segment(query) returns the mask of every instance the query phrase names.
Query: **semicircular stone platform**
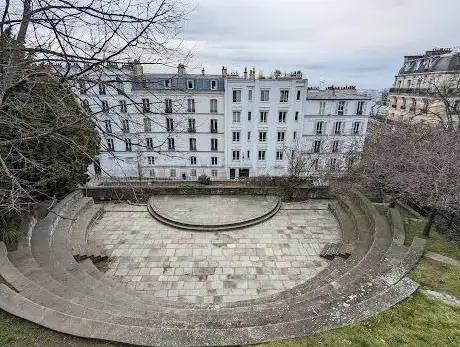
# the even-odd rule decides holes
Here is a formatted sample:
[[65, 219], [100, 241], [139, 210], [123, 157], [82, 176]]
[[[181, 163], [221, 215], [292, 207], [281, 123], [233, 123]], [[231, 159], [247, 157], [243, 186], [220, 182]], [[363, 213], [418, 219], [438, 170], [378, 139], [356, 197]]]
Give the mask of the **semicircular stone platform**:
[[247, 227], [267, 220], [275, 215], [281, 207], [281, 203], [278, 197], [270, 196], [255, 196], [237, 195], [233, 196], [215, 195], [192, 196], [180, 195], [168, 195], [164, 196], [155, 196], [150, 199], [148, 203], [148, 210], [153, 217], [162, 223], [181, 229], [199, 231], [220, 231], [229, 230]]
[[[125, 204], [106, 204], [102, 218], [98, 220], [89, 233], [89, 240], [103, 247], [114, 260], [110, 264], [106, 275], [136, 290], [158, 297], [191, 303], [219, 304], [266, 296], [292, 288], [313, 277], [327, 266], [328, 261], [318, 256], [326, 243], [337, 242], [340, 238], [340, 231], [336, 220], [327, 208], [327, 201], [316, 200], [295, 205], [295, 209], [286, 204], [270, 220], [239, 230], [207, 233], [177, 229], [159, 222], [152, 218], [144, 207]], [[274, 202], [274, 198], [258, 199], [248, 196], [246, 207], [250, 206], [253, 198], [254, 214], [270, 209]], [[225, 201], [226, 205], [214, 210], [233, 209], [228, 204], [235, 202], [241, 203], [241, 199], [218, 199], [208, 197], [214, 203]], [[204, 207], [200, 213], [203, 220], [207, 217], [215, 223], [219, 220]], [[226, 220], [236, 220], [240, 217], [227, 213]], [[192, 205], [197, 199], [184, 199]], [[234, 212], [244, 212], [234, 205]]]

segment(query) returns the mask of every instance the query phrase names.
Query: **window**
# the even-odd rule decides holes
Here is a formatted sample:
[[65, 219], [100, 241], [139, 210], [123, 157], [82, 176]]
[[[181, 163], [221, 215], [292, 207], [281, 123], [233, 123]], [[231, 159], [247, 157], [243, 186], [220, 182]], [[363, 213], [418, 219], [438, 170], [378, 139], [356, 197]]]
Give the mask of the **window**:
[[344, 115], [345, 103], [345, 101], [338, 101], [337, 111], [337, 115]]
[[149, 176], [153, 178], [154, 176], [155, 178], [155, 171], [156, 170], [153, 169], [149, 170]]
[[211, 80], [210, 82], [211, 90], [217, 90], [218, 85], [217, 80]]
[[266, 151], [264, 150], [259, 150], [258, 153], [258, 160], [260, 161], [264, 161], [266, 158]]
[[195, 100], [193, 99], [188, 99], [187, 102], [188, 103], [187, 112], [195, 112]]
[[283, 152], [281, 151], [277, 151], [276, 154], [276, 160], [283, 160]]
[[197, 160], [196, 156], [191, 156], [190, 159], [190, 164], [192, 165], [196, 165], [197, 161]]
[[168, 79], [164, 81], [164, 86], [166, 89], [170, 89], [171, 87], [171, 79]]
[[114, 145], [114, 140], [112, 139], [107, 139], [107, 147], [109, 151], [113, 151], [115, 150]]
[[407, 82], [407, 88], [411, 88], [411, 82], [413, 81], [409, 80]]
[[334, 129], [334, 134], [337, 135], [341, 135], [343, 130], [343, 122], [338, 121], [340, 122], [335, 122]]
[[102, 111], [105, 113], [107, 113], [109, 109], [108, 101], [102, 101]]
[[405, 109], [406, 107], [406, 98], [404, 97], [402, 97], [402, 106], [401, 104], [400, 109]]
[[286, 121], [286, 116], [287, 112], [283, 111], [280, 111], [279, 114], [279, 123], [285, 123]]
[[196, 138], [189, 138], [189, 150], [192, 151], [196, 151]]
[[232, 97], [233, 103], [240, 103], [241, 101], [241, 90], [239, 89], [237, 90], [233, 90], [232, 93]]
[[168, 150], [174, 150], [175, 148], [175, 142], [174, 138], [168, 138]]
[[83, 81], [79, 81], [78, 84], [79, 88], [79, 92], [82, 94], [86, 94], [86, 89], [85, 82]]
[[240, 123], [241, 113], [240, 111], [233, 111], [233, 123]]
[[122, 121], [122, 131], [126, 133], [129, 133], [130, 131], [130, 127], [129, 120], [125, 119], [123, 120]]
[[232, 141], [235, 142], [239, 142], [240, 140], [240, 132], [238, 131], [233, 131], [232, 134]]
[[192, 132], [192, 133], [196, 132], [195, 123], [195, 119], [191, 118], [192, 119], [188, 119], [188, 132]]
[[165, 99], [165, 113], [172, 113], [172, 100], [170, 99]]
[[216, 113], [218, 112], [217, 99], [211, 99], [210, 102], [210, 113]]
[[330, 169], [331, 171], [335, 171], [337, 168], [337, 159], [335, 158], [331, 158], [330, 161]]
[[105, 129], [106, 133], [112, 133], [112, 131], [111, 120], [105, 120], [104, 123], [105, 125]]
[[296, 140], [296, 131], [294, 131], [293, 134], [293, 140]]
[[126, 100], [120, 100], [120, 112], [122, 113], [126, 113], [127, 111], [127, 104]]
[[170, 177], [172, 178], [176, 177], [176, 169], [170, 169]]
[[99, 86], [99, 94], [102, 95], [106, 95], [106, 88], [105, 84], [100, 83]]
[[117, 93], [119, 94], [123, 94], [123, 89], [124, 91], [123, 84], [123, 83], [120, 77], [116, 77], [117, 87]]
[[217, 119], [211, 119], [210, 122], [210, 129], [211, 133], [217, 133], [218, 126], [217, 125]]
[[285, 138], [285, 131], [278, 131], [277, 136], [277, 141], [280, 142], [284, 142]]
[[319, 121], [317, 122], [316, 123], [316, 134], [319, 135], [323, 134], [324, 123], [323, 121]]
[[332, 150], [330, 150], [334, 153], [337, 153], [339, 148], [339, 142], [338, 140], [334, 140], [332, 144]]
[[191, 169], [190, 172], [190, 176], [192, 177], [196, 177], [196, 169]]
[[153, 139], [151, 138], [146, 138], [146, 144], [147, 150], [153, 150]]
[[91, 112], [91, 109], [89, 105], [89, 101], [86, 99], [85, 98], [82, 102], [82, 106], [85, 111], [89, 113]]
[[325, 115], [325, 112], [326, 102], [322, 101], [321, 103], [320, 101], [319, 108], [319, 115]]
[[151, 119], [147, 117], [145, 117], [144, 120], [144, 132], [151, 132]]
[[268, 102], [269, 100], [269, 94], [270, 90], [268, 89], [261, 89], [260, 101], [263, 102]]
[[316, 140], [314, 141], [313, 152], [316, 153], [320, 153], [321, 147], [321, 142], [320, 140]]
[[190, 89], [194, 89], [194, 80], [187, 80], [187, 88]]
[[299, 113], [297, 110], [295, 113], [295, 121], [298, 121], [298, 117]]
[[249, 160], [250, 158], [250, 152], [251, 151], [247, 150], [247, 154], [246, 159]]
[[236, 151], [232, 151], [232, 160], [235, 161], [239, 161], [240, 159], [240, 151], [234, 150]]
[[145, 114], [145, 112], [150, 112], [150, 102], [148, 98], [143, 98], [142, 101], [142, 110]]
[[400, 88], [401, 86], [402, 81], [400, 80], [398, 80], [397, 83], [397, 88]]
[[211, 172], [211, 176], [213, 177], [217, 177], [218, 175], [218, 170], [216, 169], [212, 169]]
[[167, 118], [166, 121], [166, 129], [169, 133], [170, 132], [174, 131], [174, 123], [172, 118]]
[[252, 101], [253, 97], [253, 91], [254, 90], [250, 89], [248, 91], [248, 101]]
[[211, 165], [218, 165], [218, 157], [211, 157]]
[[259, 132], [259, 142], [266, 142], [267, 132], [263, 131]]
[[315, 171], [317, 171], [319, 167], [319, 162], [318, 158], [317, 158], [313, 160], [312, 166]]
[[297, 95], [296, 99], [299, 101], [301, 98], [301, 91], [299, 90], [297, 90]]
[[150, 165], [154, 165], [155, 163], [155, 157], [153, 156], [149, 156], [147, 157], [148, 159], [148, 164]]
[[251, 133], [249, 130], [247, 133], [247, 140], [250, 141], [251, 139]]
[[357, 104], [357, 108], [356, 113], [358, 115], [362, 115], [363, 113], [364, 103], [363, 101], [359, 101]]
[[126, 151], [127, 151], [131, 152], [132, 150], [132, 144], [131, 139], [127, 138], [126, 140], [125, 138], [125, 147]]
[[267, 123], [267, 118], [268, 112], [266, 111], [261, 111], [260, 114], [260, 123]]
[[360, 130], [361, 124], [360, 122], [354, 122], [353, 125], [353, 134], [360, 134]]
[[280, 90], [280, 102], [283, 103], [287, 103], [288, 101], [289, 90]]
[[251, 117], [252, 115], [251, 111], [248, 111], [248, 121], [251, 121]]
[[217, 151], [218, 149], [218, 139], [212, 138], [211, 141], [211, 151]]
[[418, 79], [417, 82], [416, 86], [418, 90], [419, 88], [420, 90], [422, 80], [420, 79]]

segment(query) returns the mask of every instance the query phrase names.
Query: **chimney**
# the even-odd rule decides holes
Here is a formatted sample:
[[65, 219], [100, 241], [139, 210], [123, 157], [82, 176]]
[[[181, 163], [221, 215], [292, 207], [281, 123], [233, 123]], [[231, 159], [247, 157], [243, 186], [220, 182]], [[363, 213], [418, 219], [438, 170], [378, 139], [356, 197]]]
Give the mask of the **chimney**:
[[256, 73], [255, 67], [253, 67], [253, 78], [255, 81], [256, 76], [255, 78], [255, 71]]
[[245, 66], [243, 77], [244, 75], [244, 79], [246, 80], [248, 76], [247, 69]]
[[202, 68], [201, 73], [204, 77], [205, 74], [205, 70], [206, 69]]
[[222, 68], [222, 77], [226, 77], [227, 75], [227, 67], [226, 69], [223, 65]]
[[183, 76], [185, 73], [185, 65], [183, 64], [178, 64], [178, 74], [179, 76]]
[[134, 75], [139, 77], [143, 75], [143, 69], [142, 64], [141, 66], [139, 59], [138, 61], [137, 59], [133, 61], [133, 67]]

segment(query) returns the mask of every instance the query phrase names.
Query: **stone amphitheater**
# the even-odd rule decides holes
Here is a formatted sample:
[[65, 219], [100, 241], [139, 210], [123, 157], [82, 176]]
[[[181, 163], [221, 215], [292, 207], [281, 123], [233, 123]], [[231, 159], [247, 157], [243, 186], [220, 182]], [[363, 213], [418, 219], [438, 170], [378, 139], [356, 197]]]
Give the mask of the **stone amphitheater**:
[[[29, 221], [27, 238], [22, 239], [16, 251], [9, 251], [0, 243], [0, 274], [4, 282], [0, 286], [0, 307], [7, 312], [53, 330], [76, 336], [146, 346], [219, 346], [251, 344], [302, 336], [358, 322], [387, 309], [412, 294], [418, 285], [406, 276], [423, 254], [424, 240], [415, 238], [410, 246], [404, 246], [404, 227], [398, 210], [390, 208], [378, 209], [365, 197], [355, 192], [328, 201], [316, 200], [294, 203], [282, 203], [275, 197], [152, 197], [146, 206], [112, 202], [95, 204], [92, 198], [84, 197], [79, 190], [62, 199], [43, 219]], [[93, 264], [108, 257], [108, 271], [102, 272]]]

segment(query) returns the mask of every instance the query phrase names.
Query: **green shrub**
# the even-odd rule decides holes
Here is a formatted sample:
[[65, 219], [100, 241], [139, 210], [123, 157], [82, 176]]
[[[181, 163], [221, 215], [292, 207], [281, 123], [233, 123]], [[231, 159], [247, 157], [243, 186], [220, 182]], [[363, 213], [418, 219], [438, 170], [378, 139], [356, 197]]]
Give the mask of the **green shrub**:
[[3, 241], [7, 245], [12, 245], [16, 244], [19, 239], [21, 234], [20, 227], [20, 222], [19, 218], [10, 216], [8, 217], [0, 217], [0, 241]]
[[210, 183], [210, 177], [204, 174], [198, 177], [198, 181], [200, 184], [209, 185]]

